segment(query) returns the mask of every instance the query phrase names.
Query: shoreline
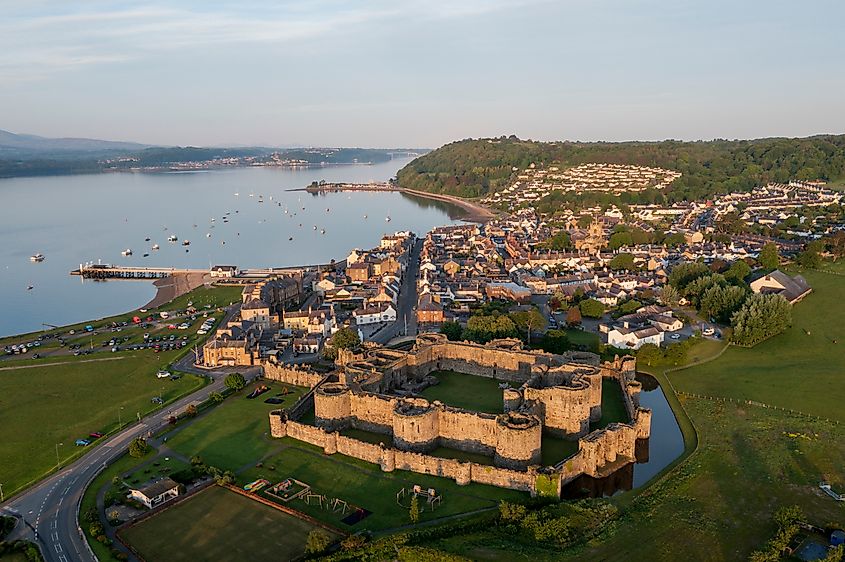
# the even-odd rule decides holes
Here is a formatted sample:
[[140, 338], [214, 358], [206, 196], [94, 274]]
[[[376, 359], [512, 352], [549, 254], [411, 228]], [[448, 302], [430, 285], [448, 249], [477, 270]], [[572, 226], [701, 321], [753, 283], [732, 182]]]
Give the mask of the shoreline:
[[177, 273], [154, 281], [153, 284], [157, 290], [156, 294], [153, 299], [140, 308], [149, 309], [154, 309], [205, 284], [206, 273]]
[[427, 192], [399, 186], [389, 185], [385, 183], [375, 183], [371, 184], [328, 184], [324, 186], [289, 189], [285, 191], [304, 191], [309, 193], [350, 192], [396, 192], [421, 198], [446, 202], [462, 209], [465, 213], [463, 220], [471, 222], [484, 223], [496, 217], [497, 213], [488, 207], [456, 196]]

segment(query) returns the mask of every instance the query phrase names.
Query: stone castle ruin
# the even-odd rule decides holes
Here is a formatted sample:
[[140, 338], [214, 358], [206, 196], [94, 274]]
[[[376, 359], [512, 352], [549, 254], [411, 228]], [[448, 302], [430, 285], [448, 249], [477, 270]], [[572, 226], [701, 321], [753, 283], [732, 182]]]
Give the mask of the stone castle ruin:
[[[304, 382], [313, 389], [305, 396], [309, 407], [313, 399], [315, 426], [296, 421], [304, 408], [270, 412], [271, 434], [275, 437], [289, 436], [322, 447], [327, 454], [340, 453], [378, 464], [386, 471], [401, 469], [453, 478], [460, 484], [478, 482], [560, 497], [561, 487], [584, 474], [598, 479], [634, 461], [637, 442], [650, 436], [651, 411], [639, 406], [640, 383], [634, 380], [636, 362], [631, 356], [601, 364], [596, 354], [572, 351], [562, 355], [525, 350], [519, 340], [495, 340], [485, 345], [451, 341], [439, 334], [420, 335], [410, 352], [371, 346], [356, 354], [342, 352], [336, 371], [325, 376], [275, 364], [265, 364], [265, 377], [294, 384]], [[436, 381], [431, 374], [442, 369], [503, 381], [502, 413], [494, 414], [471, 411], [419, 397], [419, 392]], [[601, 419], [602, 380], [612, 379], [620, 383], [629, 421], [590, 432], [590, 423]], [[554, 466], [541, 466], [542, 434], [578, 441], [578, 451]], [[431, 455], [439, 446], [492, 457], [493, 466]], [[341, 431], [351, 428], [384, 434], [384, 443], [377, 445], [341, 435]]]

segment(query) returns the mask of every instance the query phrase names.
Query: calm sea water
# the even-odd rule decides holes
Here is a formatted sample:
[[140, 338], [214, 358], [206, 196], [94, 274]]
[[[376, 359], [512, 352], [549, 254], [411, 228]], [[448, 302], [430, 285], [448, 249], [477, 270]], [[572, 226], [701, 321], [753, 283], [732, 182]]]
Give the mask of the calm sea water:
[[[400, 159], [372, 166], [343, 166], [297, 170], [254, 168], [182, 173], [138, 174], [129, 173], [6, 179], [0, 180], [0, 335], [40, 330], [43, 324], [62, 325], [106, 316], [139, 307], [153, 298], [156, 289], [147, 281], [84, 282], [68, 273], [84, 262], [101, 260], [112, 264], [205, 268], [213, 264], [232, 264], [247, 268], [323, 263], [344, 258], [353, 247], [372, 248], [383, 234], [408, 229], [422, 234], [435, 226], [457, 222], [462, 211], [443, 203], [391, 193], [342, 193], [318, 195], [285, 190], [304, 187], [315, 180], [364, 182], [391, 178], [409, 159]], [[31, 263], [29, 257], [38, 252], [47, 256], [42, 263]], [[180, 244], [167, 243], [170, 235], [178, 236]], [[134, 252], [129, 258], [120, 255], [127, 247]], [[186, 253], [180, 241], [188, 239], [191, 243]], [[160, 251], [150, 250], [154, 243], [160, 244]]]

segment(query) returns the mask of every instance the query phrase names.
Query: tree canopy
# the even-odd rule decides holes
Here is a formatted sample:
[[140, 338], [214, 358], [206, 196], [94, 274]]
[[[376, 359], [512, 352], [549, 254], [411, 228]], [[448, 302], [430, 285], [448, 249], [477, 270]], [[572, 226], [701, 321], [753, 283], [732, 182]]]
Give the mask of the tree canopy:
[[227, 375], [224, 382], [227, 387], [236, 391], [241, 389], [246, 386], [246, 381], [243, 375], [239, 373], [232, 373]]

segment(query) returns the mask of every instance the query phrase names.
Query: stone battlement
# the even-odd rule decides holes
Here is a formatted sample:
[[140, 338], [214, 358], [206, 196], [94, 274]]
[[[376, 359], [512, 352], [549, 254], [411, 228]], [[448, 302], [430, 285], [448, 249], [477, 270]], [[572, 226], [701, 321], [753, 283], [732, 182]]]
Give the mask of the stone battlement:
[[[290, 420], [285, 412], [275, 411], [270, 414], [271, 433], [275, 437], [290, 436], [323, 447], [328, 454], [338, 452], [379, 464], [385, 471], [399, 468], [454, 478], [458, 483], [483, 482], [537, 493], [536, 478], [540, 475], [546, 480], [542, 488], [548, 494], [550, 478], [559, 493], [562, 485], [583, 474], [595, 477], [603, 475], [603, 468], [634, 461], [636, 441], [650, 437], [651, 410], [639, 408], [640, 384], [634, 380], [636, 361], [628, 357], [601, 364], [597, 355], [586, 353], [551, 354], [523, 349], [520, 340], [495, 340], [485, 345], [466, 342], [452, 342], [437, 333], [419, 336], [413, 348], [406, 352], [371, 346], [357, 353], [343, 353], [334, 376], [322, 377], [303, 369], [286, 371], [278, 366], [270, 368], [283, 380], [294, 378], [312, 383], [316, 428]], [[415, 396], [416, 389], [424, 388], [433, 371], [448, 370], [505, 381], [519, 387], [502, 388], [502, 414], [477, 413]], [[601, 418], [602, 383], [609, 378], [620, 385], [630, 421], [590, 432], [590, 422]], [[578, 451], [554, 467], [540, 468], [543, 433], [578, 440]], [[435, 457], [428, 453], [441, 446], [490, 456], [495, 467]], [[384, 434], [385, 440], [381, 447], [343, 436], [339, 432], [349, 427]]]

